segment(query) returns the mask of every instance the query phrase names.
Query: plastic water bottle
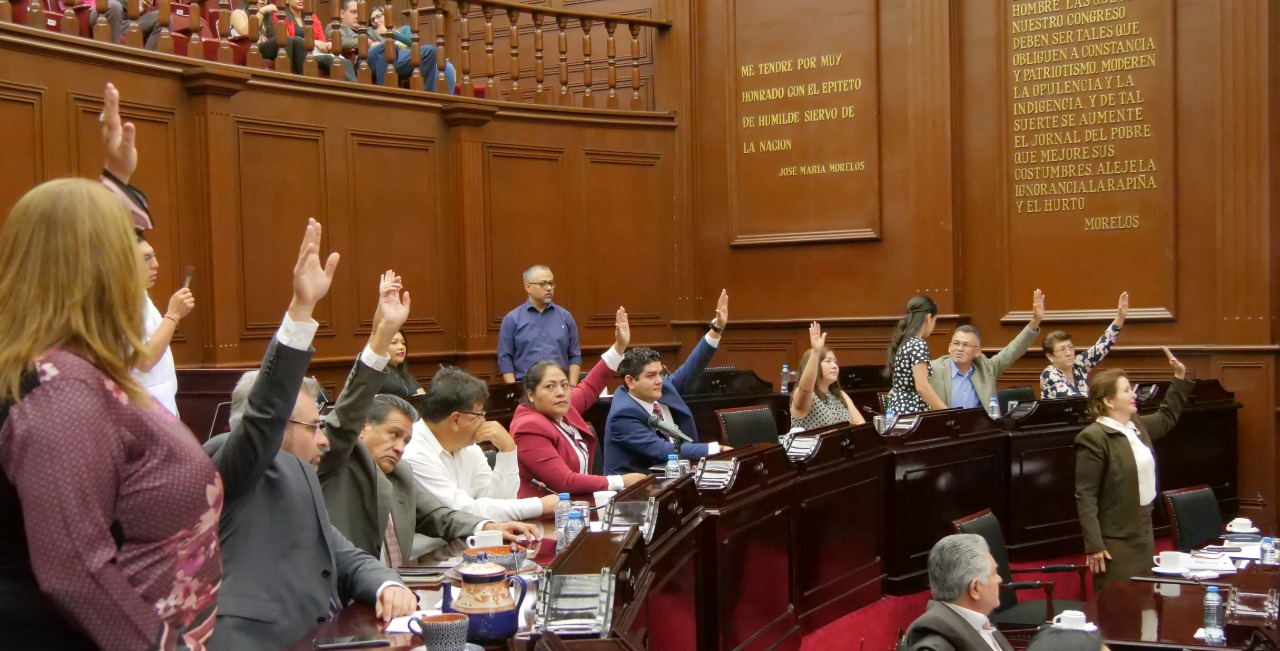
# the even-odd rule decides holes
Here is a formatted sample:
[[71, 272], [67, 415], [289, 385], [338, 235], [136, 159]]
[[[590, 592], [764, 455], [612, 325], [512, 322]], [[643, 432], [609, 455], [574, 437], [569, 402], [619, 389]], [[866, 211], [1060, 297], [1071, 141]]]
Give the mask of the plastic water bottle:
[[584, 530], [584, 524], [582, 518], [582, 514], [576, 511], [573, 511], [568, 514], [563, 534], [558, 536], [557, 543], [557, 554], [561, 553], [573, 540], [577, 536]]
[[781, 372], [780, 394], [789, 394], [790, 372], [789, 366], [787, 364], [783, 364]]
[[896, 423], [897, 416], [893, 408], [886, 408], [884, 415], [884, 430], [887, 431], [893, 428]]
[[999, 404], [997, 398], [993, 396], [988, 400], [987, 411], [988, 415], [994, 420], [998, 420], [1001, 416]]
[[1224, 641], [1222, 606], [1223, 602], [1218, 590], [1218, 586], [1208, 586], [1204, 601], [1204, 617], [1203, 624], [1204, 638], [1206, 642]]
[[665, 469], [665, 478], [670, 479], [678, 479], [682, 475], [677, 454], [669, 454], [667, 458]]
[[1277, 565], [1277, 557], [1276, 550], [1273, 539], [1269, 537], [1263, 537], [1261, 544], [1260, 564], [1267, 565]]
[[571, 511], [570, 493], [558, 493], [559, 502], [556, 505], [554, 510], [555, 530], [558, 537], [562, 536], [567, 520], [568, 513]]

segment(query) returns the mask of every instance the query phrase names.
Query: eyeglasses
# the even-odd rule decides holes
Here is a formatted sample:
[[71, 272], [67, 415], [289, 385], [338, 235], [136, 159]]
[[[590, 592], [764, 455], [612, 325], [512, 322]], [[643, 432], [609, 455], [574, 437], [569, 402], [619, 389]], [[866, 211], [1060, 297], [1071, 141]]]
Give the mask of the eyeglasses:
[[1066, 352], [1074, 352], [1075, 348], [1073, 344], [1066, 344], [1066, 345], [1055, 348], [1054, 351], [1055, 354], [1060, 354]]
[[324, 419], [314, 423], [310, 423], [289, 419], [288, 422], [299, 425], [309, 428], [313, 429], [318, 432], [324, 428], [325, 423]]
[[968, 344], [967, 342], [953, 341], [949, 345], [954, 348], [967, 349], [971, 348], [976, 349], [980, 347], [974, 344]]
[[529, 284], [536, 285], [540, 287], [545, 290], [549, 289], [553, 289], [557, 287], [557, 282], [553, 280], [548, 281], [542, 281], [529, 283]]
[[485, 419], [487, 412], [483, 411], [478, 412], [466, 411], [460, 411], [457, 413], [468, 415], [478, 416]]

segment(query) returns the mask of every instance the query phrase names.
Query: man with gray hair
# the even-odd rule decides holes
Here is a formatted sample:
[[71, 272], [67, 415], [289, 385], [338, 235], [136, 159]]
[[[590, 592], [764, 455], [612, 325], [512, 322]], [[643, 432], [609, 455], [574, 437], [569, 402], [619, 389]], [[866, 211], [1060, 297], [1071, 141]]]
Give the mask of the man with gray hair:
[[958, 326], [952, 336], [947, 355], [939, 357], [931, 362], [930, 384], [942, 401], [952, 408], [986, 407], [989, 401], [995, 394], [998, 377], [1024, 355], [1039, 332], [1039, 327], [1044, 314], [1043, 293], [1038, 289], [1034, 291], [1031, 321], [1008, 346], [995, 355], [989, 358], [981, 353], [980, 337], [977, 329], [969, 324]]
[[316, 400], [320, 386], [303, 380], [313, 351], [311, 344], [319, 325], [312, 317], [314, 307], [327, 293], [339, 258], [336, 252], [322, 265], [318, 253], [322, 226], [311, 219], [294, 272], [293, 299], [281, 325], [267, 350], [260, 370], [244, 375], [234, 390], [230, 432], [210, 439], [204, 446], [222, 476], [224, 504], [218, 529], [224, 564], [216, 624], [207, 647], [213, 651], [253, 651], [285, 648], [351, 600], [376, 605], [376, 613], [386, 620], [414, 612], [417, 599], [394, 572], [357, 548], [330, 523], [314, 467], [328, 445]]
[[933, 598], [928, 604], [925, 613], [913, 622], [906, 632], [906, 642], [912, 651], [1013, 651], [1005, 637], [989, 623], [988, 616], [1000, 603], [999, 589], [1002, 581], [985, 539], [975, 534], [956, 534], [944, 537], [931, 549], [928, 559], [928, 576]]
[[381, 279], [374, 331], [352, 370], [333, 410], [323, 423], [332, 449], [321, 459], [318, 473], [333, 526], [344, 533], [357, 547], [381, 559], [394, 569], [413, 560], [414, 533], [451, 542], [482, 530], [499, 530], [509, 539], [536, 538], [534, 527], [521, 523], [496, 523], [450, 508], [417, 484], [409, 464], [403, 461], [404, 447], [412, 437], [417, 411], [405, 400], [396, 396], [374, 393], [382, 384], [389, 358], [388, 346], [409, 315], [409, 292], [401, 293], [401, 279], [389, 270]]
[[553, 360], [568, 370], [568, 380], [572, 386], [578, 383], [582, 359], [576, 322], [568, 311], [552, 302], [557, 283], [551, 271], [546, 265], [536, 264], [523, 271], [523, 281], [528, 300], [507, 314], [501, 324], [497, 349], [499, 370], [506, 382], [522, 381], [527, 370], [534, 364], [545, 359]]

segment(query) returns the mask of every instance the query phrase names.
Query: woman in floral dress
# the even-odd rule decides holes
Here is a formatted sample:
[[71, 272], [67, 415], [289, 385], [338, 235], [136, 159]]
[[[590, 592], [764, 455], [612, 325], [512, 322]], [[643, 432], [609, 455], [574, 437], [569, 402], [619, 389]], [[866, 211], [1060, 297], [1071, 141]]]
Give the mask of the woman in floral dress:
[[891, 388], [885, 401], [885, 409], [892, 409], [898, 415], [948, 408], [929, 384], [930, 368], [930, 356], [925, 338], [931, 334], [936, 323], [937, 307], [933, 300], [922, 294], [915, 297], [908, 303], [907, 312], [897, 324], [889, 347], [887, 372], [891, 379]]
[[1042, 398], [1086, 397], [1088, 393], [1088, 372], [1106, 356], [1118, 338], [1129, 309], [1128, 292], [1123, 292], [1119, 299], [1117, 315], [1112, 322], [1093, 346], [1077, 355], [1069, 333], [1058, 331], [1047, 334], [1043, 342], [1043, 350], [1050, 363], [1039, 376]]
[[109, 651], [201, 649], [212, 629], [222, 565], [216, 528], [222, 507], [222, 486], [214, 466], [188, 429], [155, 402], [130, 374], [142, 337], [143, 276], [130, 215], [123, 202], [96, 184], [84, 179], [62, 179], [43, 184], [27, 193], [15, 206], [0, 231], [0, 646], [9, 651], [31, 649], [101, 649]]

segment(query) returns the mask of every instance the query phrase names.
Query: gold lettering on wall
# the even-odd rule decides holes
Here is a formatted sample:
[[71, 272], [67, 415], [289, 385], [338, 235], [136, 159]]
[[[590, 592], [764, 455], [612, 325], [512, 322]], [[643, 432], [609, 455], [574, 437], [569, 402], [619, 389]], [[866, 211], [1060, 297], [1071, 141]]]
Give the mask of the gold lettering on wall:
[[1009, 27], [1011, 98], [1009, 116], [1011, 200], [1014, 213], [1051, 218], [1075, 214], [1086, 232], [1139, 229], [1144, 213], [1161, 208], [1171, 162], [1153, 141], [1153, 122], [1163, 124], [1170, 107], [1161, 106], [1153, 118], [1149, 99], [1163, 81], [1160, 74], [1171, 45], [1151, 21], [1154, 3], [1143, 4], [1133, 0], [1010, 0]]

